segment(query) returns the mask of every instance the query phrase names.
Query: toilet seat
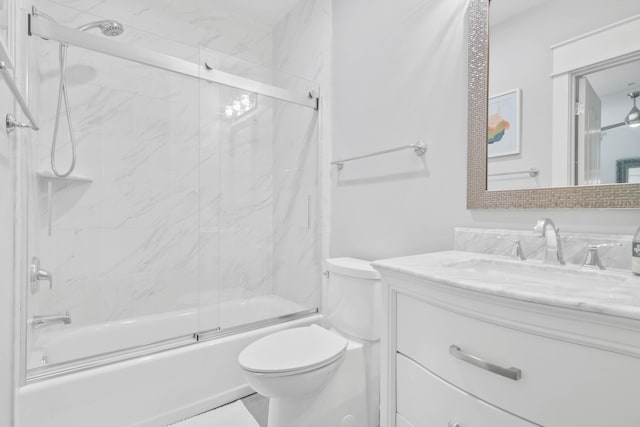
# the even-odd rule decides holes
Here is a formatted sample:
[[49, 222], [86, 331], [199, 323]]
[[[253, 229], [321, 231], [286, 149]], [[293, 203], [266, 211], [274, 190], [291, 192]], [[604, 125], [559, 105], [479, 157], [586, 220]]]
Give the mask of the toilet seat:
[[341, 358], [346, 352], [348, 341], [344, 338], [316, 325], [312, 326], [289, 329], [266, 336], [252, 343], [240, 353], [238, 360], [241, 367], [247, 371], [259, 374], [271, 374], [288, 375], [307, 372], [324, 367]]

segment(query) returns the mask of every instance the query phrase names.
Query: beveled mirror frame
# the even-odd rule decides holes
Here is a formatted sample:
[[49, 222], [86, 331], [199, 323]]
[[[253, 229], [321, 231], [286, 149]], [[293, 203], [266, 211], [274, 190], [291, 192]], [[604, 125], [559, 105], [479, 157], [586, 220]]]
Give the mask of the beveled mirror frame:
[[487, 191], [487, 140], [489, 29], [489, 0], [470, 0], [468, 12], [468, 137], [467, 166], [467, 209], [516, 209], [539, 208], [640, 208], [640, 184], [609, 184], [593, 186], [582, 186], [491, 191]]

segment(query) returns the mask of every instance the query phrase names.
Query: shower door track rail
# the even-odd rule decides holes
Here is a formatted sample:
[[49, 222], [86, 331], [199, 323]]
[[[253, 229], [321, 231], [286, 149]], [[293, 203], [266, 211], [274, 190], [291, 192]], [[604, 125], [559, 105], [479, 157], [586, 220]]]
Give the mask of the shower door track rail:
[[298, 312], [222, 329], [220, 327], [213, 329], [151, 343], [143, 345], [85, 357], [65, 362], [55, 365], [47, 365], [29, 369], [26, 374], [26, 385], [32, 384], [46, 380], [114, 364], [142, 357], [146, 357], [167, 351], [208, 342], [246, 332], [253, 331], [287, 322], [318, 315], [319, 311], [316, 307]]
[[319, 97], [312, 92], [304, 94], [285, 89], [215, 69], [208, 63], [202, 65], [179, 58], [91, 34], [51, 22], [41, 17], [28, 14], [29, 36], [35, 36], [86, 49], [130, 61], [223, 85], [244, 90], [318, 110], [319, 106]]

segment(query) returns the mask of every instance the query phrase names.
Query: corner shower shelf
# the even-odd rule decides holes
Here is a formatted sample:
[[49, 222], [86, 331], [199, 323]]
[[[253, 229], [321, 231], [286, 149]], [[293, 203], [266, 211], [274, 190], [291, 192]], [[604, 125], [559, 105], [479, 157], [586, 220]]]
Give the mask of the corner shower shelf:
[[66, 177], [58, 177], [50, 171], [38, 171], [36, 174], [38, 179], [46, 183], [48, 221], [47, 219], [48, 227], [48, 235], [51, 236], [52, 232], [53, 212], [53, 201], [54, 185], [57, 190], [61, 190], [69, 187], [74, 184], [88, 184], [93, 182], [93, 178], [75, 175], [71, 175]]
[[93, 178], [82, 176], [75, 175], [71, 175], [66, 177], [59, 177], [55, 175], [49, 171], [38, 171], [37, 174], [38, 178], [45, 180], [54, 180], [62, 182], [90, 183], [93, 182]]

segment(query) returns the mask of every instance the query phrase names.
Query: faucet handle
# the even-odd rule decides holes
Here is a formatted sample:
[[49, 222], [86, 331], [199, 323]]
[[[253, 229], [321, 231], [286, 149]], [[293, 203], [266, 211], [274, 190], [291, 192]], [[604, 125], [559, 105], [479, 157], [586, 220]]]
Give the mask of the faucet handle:
[[520, 240], [512, 240], [513, 244], [512, 251], [510, 256], [513, 258], [516, 258], [522, 261], [526, 260], [527, 259], [522, 249], [521, 242]]
[[511, 249], [510, 257], [516, 259], [523, 261], [527, 259], [522, 249], [521, 242], [519, 239], [512, 239], [498, 234], [497, 238], [500, 239], [505, 239], [510, 241], [514, 244], [513, 245]]
[[51, 289], [53, 284], [53, 277], [51, 273], [47, 270], [41, 268], [41, 264], [38, 257], [33, 257], [30, 272], [31, 292], [34, 293], [38, 292], [40, 287], [39, 280], [47, 280], [49, 284], [49, 289]]
[[617, 247], [622, 246], [622, 243], [606, 243], [602, 244], [592, 244], [588, 245], [586, 258], [583, 264], [582, 269], [598, 270], [604, 270], [606, 269], [602, 263], [599, 254], [598, 249], [602, 247]]

